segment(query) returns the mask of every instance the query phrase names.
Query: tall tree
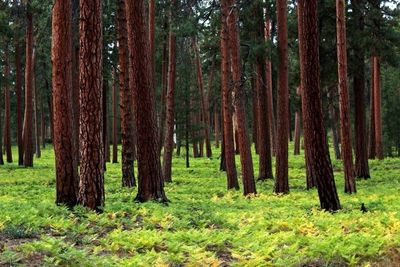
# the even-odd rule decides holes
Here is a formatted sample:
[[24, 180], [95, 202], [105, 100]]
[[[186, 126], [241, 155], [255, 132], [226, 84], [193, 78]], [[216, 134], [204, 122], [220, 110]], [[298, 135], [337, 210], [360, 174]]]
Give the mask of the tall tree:
[[338, 82], [340, 107], [341, 131], [341, 143], [343, 163], [344, 167], [345, 185], [345, 192], [350, 194], [356, 192], [355, 176], [354, 175], [351, 141], [351, 133], [349, 107], [349, 101], [347, 81], [347, 49], [346, 32], [345, 9], [345, 5], [344, 0], [336, 0], [336, 18], [337, 40], [337, 49], [338, 71]]
[[277, 105], [278, 114], [277, 115], [277, 132], [278, 133], [276, 140], [276, 178], [274, 191], [277, 193], [289, 193], [288, 174], [288, 137], [289, 121], [288, 122], [289, 115], [289, 100], [288, 77], [288, 51], [287, 28], [287, 0], [276, 0], [277, 16], [278, 38], [278, 57], [279, 61], [278, 66], [278, 82]]
[[235, 0], [222, 0], [228, 2], [228, 5], [231, 9], [228, 14], [227, 21], [228, 26], [229, 46], [231, 62], [233, 89], [234, 99], [233, 97], [233, 102], [235, 110], [238, 138], [238, 145], [240, 153], [241, 166], [244, 191], [244, 195], [252, 194], [256, 194], [256, 188], [254, 176], [253, 164], [249, 140], [247, 132], [246, 113], [244, 105], [244, 92], [240, 56], [240, 43], [238, 25], [238, 17]]
[[174, 141], [173, 137], [174, 133], [175, 118], [174, 114], [175, 104], [175, 93], [176, 71], [176, 36], [173, 30], [172, 25], [172, 20], [173, 20], [176, 8], [176, 1], [172, 0], [170, 9], [169, 14], [169, 23], [170, 27], [169, 29], [168, 46], [169, 52], [168, 59], [169, 57], [167, 80], [168, 80], [166, 98], [165, 97], [166, 103], [166, 116], [164, 140], [164, 150], [162, 170], [163, 170], [163, 177], [166, 182], [171, 182], [172, 180], [171, 174], [172, 168], [172, 157], [174, 146]]
[[[354, 54], [354, 60], [355, 66], [353, 78], [354, 97], [355, 107], [355, 119], [354, 123], [355, 127], [355, 173], [356, 177], [360, 177], [366, 179], [370, 177], [368, 158], [368, 154], [365, 115], [365, 57], [364, 50], [361, 46], [359, 40], [354, 40], [353, 46]], [[365, 1], [363, 0], [352, 0], [352, 5], [356, 29], [358, 33], [363, 33], [365, 24], [363, 12]], [[354, 35], [359, 37], [359, 34]]]
[[227, 185], [228, 189], [239, 189], [239, 185], [237, 175], [235, 159], [232, 113], [232, 92], [230, 86], [230, 69], [231, 69], [229, 57], [229, 37], [227, 21], [229, 12], [229, 5], [228, 1], [221, 1], [221, 42], [220, 46], [221, 52], [221, 75], [222, 107], [223, 129], [223, 147], [222, 151], [224, 154], [224, 165], [227, 175]]
[[[9, 57], [8, 44], [6, 44], [5, 49], [4, 81], [4, 85], [5, 113], [4, 111], [5, 120], [4, 135], [6, 155], [6, 160], [9, 164], [13, 162], [11, 145], [11, 127], [10, 122], [11, 118], [10, 99], [10, 93], [9, 82], [10, 74]], [[1, 154], [3, 152], [1, 151], [0, 151]]]
[[121, 105], [121, 121], [122, 161], [122, 186], [129, 187], [136, 186], [134, 171], [134, 152], [135, 148], [134, 139], [134, 127], [133, 100], [132, 90], [129, 84], [128, 59], [127, 23], [126, 18], [125, 0], [117, 0], [118, 5], [117, 10], [117, 27], [119, 63], [119, 81]]
[[79, 79], [80, 93], [80, 148], [81, 152], [80, 175], [79, 202], [84, 206], [94, 210], [101, 210], [104, 205], [104, 157], [103, 134], [102, 101], [103, 103], [102, 70], [103, 45], [102, 26], [102, 9], [100, 0], [80, 0], [80, 48], [79, 55], [80, 75]]
[[320, 201], [320, 205], [322, 209], [333, 211], [340, 209], [340, 204], [336, 189], [326, 136], [323, 120], [322, 104], [320, 88], [319, 49], [318, 16], [317, 12], [318, 6], [318, 0], [299, 0], [298, 2], [300, 27], [302, 32], [300, 42], [300, 48], [303, 67], [301, 69], [301, 86], [303, 94], [303, 111], [304, 137], [309, 144], [309, 151], [310, 159], [320, 166], [314, 170], [316, 174], [316, 182]]
[[383, 152], [382, 137], [382, 133], [381, 110], [381, 93], [380, 70], [380, 57], [376, 56], [374, 58], [374, 110], [375, 130], [375, 134], [376, 156], [378, 160], [382, 160], [384, 157]]
[[70, 207], [76, 205], [78, 197], [78, 188], [79, 184], [77, 164], [74, 145], [73, 135], [72, 96], [72, 44], [71, 35], [72, 31], [71, 16], [71, 0], [56, 0], [54, 4], [52, 15], [52, 75], [53, 92], [54, 124], [54, 143], [56, 167], [56, 204], [64, 204]]
[[24, 147], [23, 138], [23, 118], [22, 95], [22, 81], [21, 58], [21, 46], [18, 41], [17, 41], [15, 45], [15, 61], [16, 79], [15, 88], [17, 100], [16, 106], [17, 110], [17, 134], [18, 156], [18, 164], [19, 166], [23, 166], [24, 159], [23, 152]]
[[369, 146], [368, 155], [369, 159], [375, 159], [376, 155], [376, 151], [375, 126], [375, 118], [374, 91], [374, 82], [375, 78], [374, 63], [374, 57], [372, 56], [370, 62], [371, 60], [370, 66], [371, 64], [371, 76], [370, 97], [370, 118], [369, 139]]
[[112, 97], [113, 111], [113, 129], [112, 133], [113, 137], [113, 154], [112, 163], [118, 163], [118, 126], [117, 122], [118, 120], [117, 107], [118, 103], [117, 80], [115, 70], [113, 70], [113, 76], [112, 74], [113, 84], [113, 93]]
[[38, 114], [38, 94], [37, 92], [38, 90], [36, 82], [36, 57], [37, 51], [35, 50], [34, 49], [32, 63], [33, 68], [32, 72], [33, 78], [33, 101], [34, 105], [33, 106], [34, 110], [33, 114], [34, 118], [34, 126], [35, 146], [35, 154], [37, 158], [41, 158], [40, 141], [39, 125]]
[[32, 61], [33, 53], [33, 17], [31, 7], [31, 0], [27, 0], [27, 10], [26, 17], [27, 15], [26, 38], [26, 49], [25, 80], [25, 105], [24, 128], [24, 138], [23, 136], [24, 144], [24, 167], [33, 167], [33, 161], [32, 128], [33, 124], [32, 120], [33, 108], [33, 72], [33, 59]]
[[156, 200], [162, 202], [168, 201], [165, 193], [161, 167], [157, 125], [155, 109], [155, 102], [154, 91], [152, 87], [152, 83], [147, 74], [151, 72], [151, 66], [149, 58], [149, 40], [146, 29], [145, 8], [143, 0], [125, 1], [126, 6], [128, 30], [129, 64], [129, 81], [134, 93], [133, 96], [136, 115], [138, 167], [138, 192], [136, 200], [141, 202], [151, 200]]

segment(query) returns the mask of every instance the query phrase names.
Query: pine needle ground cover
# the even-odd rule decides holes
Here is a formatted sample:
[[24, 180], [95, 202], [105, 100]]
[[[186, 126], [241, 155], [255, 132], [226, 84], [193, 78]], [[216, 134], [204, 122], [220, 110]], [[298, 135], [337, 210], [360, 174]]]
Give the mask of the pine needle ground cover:
[[[305, 191], [304, 155], [289, 157], [290, 195], [276, 195], [272, 194], [273, 180], [257, 183], [258, 195], [250, 198], [243, 198], [241, 191], [226, 191], [226, 174], [219, 171], [219, 159], [191, 159], [191, 167], [186, 170], [184, 157], [173, 157], [173, 183], [166, 186], [166, 193], [171, 202], [168, 206], [155, 203], [138, 204], [134, 202], [135, 190], [121, 189], [120, 164], [108, 164], [106, 176], [106, 205], [104, 213], [97, 214], [78, 207], [72, 211], [54, 204], [55, 189], [54, 158], [52, 149], [47, 148], [41, 160], [36, 160], [34, 169], [22, 169], [13, 164], [0, 167], [0, 266], [7, 266], [162, 266], [400, 266], [400, 159], [386, 159], [382, 161], [370, 161], [372, 179], [357, 181], [357, 195], [344, 195], [340, 161], [334, 161], [335, 176], [343, 210], [333, 214], [319, 210], [319, 204], [316, 190]], [[359, 210], [363, 202], [369, 211], [364, 213]], [[258, 169], [256, 156], [254, 155], [255, 170]]]

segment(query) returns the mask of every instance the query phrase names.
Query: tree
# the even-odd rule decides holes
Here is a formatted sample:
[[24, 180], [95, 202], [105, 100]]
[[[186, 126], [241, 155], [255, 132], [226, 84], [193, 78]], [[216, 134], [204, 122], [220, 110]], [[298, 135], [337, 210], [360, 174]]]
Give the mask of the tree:
[[103, 98], [102, 75], [102, 20], [101, 15], [102, 9], [100, 0], [80, 0], [80, 44], [79, 59], [80, 77], [79, 81], [80, 91], [80, 145], [81, 154], [80, 159], [80, 177], [79, 202], [84, 206], [97, 211], [101, 210], [104, 205], [104, 157], [103, 134], [102, 102]]
[[375, 134], [376, 156], [378, 160], [382, 160], [384, 157], [383, 152], [382, 137], [382, 133], [381, 110], [381, 95], [380, 72], [380, 59], [377, 55], [374, 58], [374, 82], [373, 80], [374, 86], [374, 110], [375, 130]]
[[347, 58], [346, 35], [345, 6], [344, 0], [336, 0], [336, 10], [337, 40], [338, 77], [339, 97], [340, 104], [341, 132], [341, 143], [343, 163], [344, 167], [345, 185], [345, 193], [356, 193], [356, 188], [353, 165], [351, 141], [351, 131], [348, 104], [349, 106], [347, 79]]
[[112, 163], [118, 163], [118, 126], [117, 122], [118, 118], [117, 109], [118, 102], [117, 85], [117, 80], [115, 72], [115, 70], [113, 70], [113, 76], [112, 74], [113, 84], [113, 93], [112, 97], [113, 111], [113, 129], [112, 133], [113, 137], [113, 154]]
[[369, 139], [369, 146], [368, 155], [369, 159], [375, 159], [376, 155], [376, 146], [375, 141], [376, 143], [375, 134], [375, 118], [374, 91], [375, 70], [374, 69], [374, 57], [371, 57], [371, 64], [370, 62], [371, 68], [371, 79], [370, 100], [370, 118]]
[[[300, 155], [300, 148], [301, 126], [301, 112], [298, 110], [296, 110], [295, 115], [295, 132], [294, 137], [295, 135], [294, 142], [294, 155]], [[300, 98], [301, 96], [301, 91], [299, 86], [296, 91], [297, 94]]]
[[323, 120], [322, 105], [320, 88], [319, 65], [319, 49], [317, 4], [318, 0], [299, 0], [298, 4], [300, 25], [301, 29], [300, 50], [301, 61], [303, 65], [301, 69], [301, 86], [303, 94], [303, 112], [304, 134], [305, 141], [309, 144], [309, 151], [310, 159], [316, 163], [320, 167], [315, 169], [317, 187], [320, 201], [320, 205], [322, 209], [333, 211], [340, 209], [340, 204], [336, 189], [326, 136]]
[[238, 136], [238, 144], [242, 169], [242, 175], [244, 191], [244, 195], [252, 194], [256, 194], [256, 189], [254, 177], [253, 164], [249, 140], [247, 132], [246, 114], [244, 104], [244, 95], [240, 55], [240, 44], [238, 26], [238, 20], [237, 9], [235, 8], [235, 0], [222, 0], [228, 2], [228, 5], [231, 9], [228, 14], [227, 21], [228, 26], [229, 46], [232, 73], [233, 89], [233, 103], [235, 111], [237, 129], [236, 129]]
[[28, 0], [27, 5], [27, 10], [26, 17], [27, 15], [26, 38], [26, 51], [25, 82], [25, 105], [24, 128], [24, 138], [23, 136], [24, 144], [24, 167], [33, 167], [33, 161], [32, 128], [33, 124], [32, 120], [33, 108], [33, 101], [32, 103], [33, 95], [33, 17], [31, 7], [31, 0]]
[[172, 0], [170, 9], [169, 18], [169, 25], [170, 25], [168, 41], [169, 54], [168, 56], [169, 60], [168, 65], [168, 72], [167, 81], [168, 79], [166, 98], [166, 114], [165, 131], [164, 138], [165, 136], [164, 144], [163, 171], [163, 177], [166, 182], [171, 182], [172, 180], [171, 174], [172, 168], [172, 157], [174, 146], [174, 140], [173, 140], [175, 120], [174, 121], [175, 98], [176, 67], [176, 36], [172, 28], [172, 21], [175, 13], [174, 11], [176, 7], [176, 1]]
[[24, 147], [23, 136], [23, 118], [22, 95], [22, 84], [21, 79], [22, 81], [21, 59], [21, 47], [18, 41], [16, 41], [15, 48], [16, 49], [15, 54], [15, 61], [16, 79], [15, 88], [17, 100], [16, 106], [17, 105], [17, 134], [18, 156], [18, 163], [19, 167], [24, 165], [24, 160], [23, 151]]
[[132, 89], [129, 84], [128, 59], [127, 23], [126, 18], [125, 0], [118, 0], [117, 15], [117, 35], [118, 39], [119, 73], [119, 81], [121, 106], [121, 132], [122, 150], [121, 154], [122, 158], [122, 186], [128, 187], [132, 187], [136, 186], [134, 171], [134, 152], [135, 148], [134, 139], [134, 126], [133, 101]]
[[52, 15], [52, 78], [53, 90], [54, 124], [54, 143], [56, 167], [56, 203], [66, 205], [72, 207], [77, 204], [79, 180], [78, 178], [77, 161], [76, 161], [73, 135], [72, 96], [72, 42], [71, 38], [72, 30], [71, 0], [56, 0], [54, 4]]
[[[12, 156], [11, 143], [11, 127], [10, 122], [11, 118], [10, 101], [10, 90], [9, 85], [10, 71], [8, 49], [8, 44], [6, 44], [5, 51], [5, 56], [4, 77], [4, 84], [5, 113], [4, 111], [5, 120], [4, 135], [6, 155], [6, 160], [9, 164], [13, 162]], [[1, 149], [0, 153], [2, 153]]]
[[278, 42], [278, 81], [277, 104], [277, 108], [278, 112], [277, 117], [277, 133], [278, 133], [276, 141], [276, 178], [274, 191], [277, 193], [289, 193], [288, 174], [288, 134], [289, 124], [288, 120], [289, 116], [289, 100], [288, 77], [288, 52], [287, 29], [287, 0], [277, 0], [276, 4], [277, 12]]
[[161, 167], [157, 125], [155, 110], [155, 101], [154, 92], [150, 78], [147, 74], [151, 72], [151, 66], [149, 58], [149, 40], [146, 29], [145, 9], [143, 0], [125, 1], [126, 6], [128, 29], [129, 65], [129, 79], [133, 94], [134, 103], [136, 114], [137, 142], [138, 166], [139, 175], [138, 184], [138, 193], [136, 197], [137, 201], [142, 202], [150, 200], [156, 200], [160, 202], [168, 201], [164, 191], [164, 186]]
[[221, 1], [221, 42], [220, 46], [221, 52], [221, 75], [222, 105], [223, 129], [223, 147], [222, 151], [224, 154], [224, 165], [227, 175], [227, 185], [228, 189], [239, 189], [239, 185], [237, 177], [234, 149], [233, 123], [232, 118], [232, 103], [230, 85], [230, 76], [229, 71], [231, 67], [229, 57], [229, 37], [227, 21], [229, 12], [229, 5], [228, 1]]

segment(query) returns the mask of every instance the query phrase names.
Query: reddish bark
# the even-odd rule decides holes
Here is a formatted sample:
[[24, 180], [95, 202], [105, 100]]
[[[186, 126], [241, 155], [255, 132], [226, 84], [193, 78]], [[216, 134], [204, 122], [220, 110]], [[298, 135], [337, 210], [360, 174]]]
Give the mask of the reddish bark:
[[[163, 163], [162, 168], [164, 181], [168, 182], [172, 182], [172, 158], [174, 146], [174, 142], [173, 138], [174, 134], [174, 127], [175, 123], [174, 119], [175, 99], [175, 91], [176, 69], [176, 36], [171, 27], [170, 26], [168, 44], [169, 50], [168, 79], [168, 84], [166, 98], [166, 116], [165, 133], [164, 148]], [[172, 25], [172, 20], [175, 13], [174, 12], [176, 1], [172, 0], [171, 3], [170, 18], [170, 25]]]
[[24, 128], [23, 132], [24, 134], [23, 141], [24, 139], [24, 167], [33, 167], [33, 151], [32, 128], [33, 124], [32, 120], [33, 108], [33, 72], [32, 74], [33, 67], [33, 63], [32, 59], [33, 53], [33, 21], [31, 7], [31, 0], [27, 1], [27, 15], [26, 38], [26, 51], [25, 58], [26, 56], [25, 79], [25, 105]]
[[335, 211], [341, 208], [336, 188], [324, 127], [320, 86], [318, 27], [317, 0], [299, 0], [298, 4], [300, 25], [301, 29], [300, 50], [301, 62], [304, 64], [301, 69], [301, 85], [303, 96], [303, 111], [304, 135], [305, 141], [309, 144], [308, 151], [311, 159], [318, 168], [314, 169], [316, 176], [316, 181], [320, 202], [321, 209]]
[[289, 100], [288, 77], [288, 52], [287, 29], [287, 0], [277, 0], [276, 4], [277, 6], [278, 48], [278, 57], [279, 61], [278, 68], [278, 82], [277, 105], [278, 114], [277, 115], [277, 132], [278, 134], [276, 140], [276, 174], [275, 187], [274, 189], [275, 193], [289, 193], [288, 172], [288, 140], [289, 120], [288, 122], [289, 114]]
[[228, 189], [239, 189], [239, 185], [237, 175], [235, 159], [232, 112], [232, 98], [231, 100], [232, 92], [230, 86], [230, 69], [231, 69], [229, 57], [229, 37], [227, 21], [230, 10], [228, 1], [221, 1], [221, 75], [222, 107], [223, 129], [223, 142], [224, 162], [222, 162], [227, 174], [227, 185]]
[[370, 100], [370, 120], [369, 141], [369, 159], [375, 159], [376, 155], [376, 148], [375, 129], [375, 107], [374, 103], [375, 99], [374, 94], [374, 84], [375, 78], [374, 61], [374, 57], [371, 57], [371, 79]]
[[137, 201], [141, 201], [156, 200], [162, 202], [168, 201], [165, 195], [160, 159], [160, 154], [158, 140], [157, 120], [156, 120], [154, 91], [152, 87], [152, 83], [148, 75], [151, 71], [151, 64], [148, 56], [149, 52], [148, 37], [146, 29], [144, 0], [138, 0], [136, 1], [125, 1], [126, 7], [128, 31], [129, 63], [129, 81], [134, 93], [133, 96], [136, 115], [137, 141], [138, 167], [139, 173]]
[[215, 147], [218, 148], [220, 147], [220, 115], [216, 104], [214, 107], [214, 133]]
[[[4, 77], [4, 91], [5, 97], [4, 95], [5, 103], [5, 113], [4, 111], [5, 121], [4, 142], [6, 154], [6, 160], [9, 164], [13, 162], [12, 156], [11, 143], [11, 129], [10, 122], [11, 116], [10, 111], [11, 113], [10, 106], [10, 90], [9, 85], [10, 69], [9, 62], [8, 49], [8, 45], [6, 45], [5, 50], [5, 56]], [[0, 151], [1, 154], [3, 152], [1, 151]]]
[[[161, 112], [159, 126], [160, 130], [159, 131], [160, 152], [164, 143], [165, 126], [166, 114], [166, 96], [168, 88], [168, 56], [169, 50], [167, 46], [167, 38], [168, 40], [167, 34], [165, 34], [164, 41], [163, 49], [162, 62], [162, 86], [161, 91], [162, 89], [161, 96]], [[164, 28], [165, 31], [167, 31], [167, 23], [165, 23]]]
[[112, 163], [118, 163], [118, 126], [117, 122], [118, 118], [117, 109], [118, 103], [117, 84], [117, 80], [115, 72], [115, 70], [113, 70], [113, 76], [112, 74], [113, 84], [113, 93], [112, 97], [113, 111], [113, 129], [112, 133], [113, 137], [113, 152]]
[[374, 106], [375, 134], [376, 156], [378, 160], [383, 160], [384, 156], [383, 154], [382, 135], [381, 109], [381, 95], [380, 72], [380, 59], [377, 55], [374, 58]]
[[132, 91], [129, 85], [128, 58], [128, 51], [127, 30], [126, 17], [125, 0], [118, 0], [117, 19], [117, 31], [119, 47], [118, 46], [119, 62], [119, 81], [121, 105], [121, 121], [122, 161], [122, 186], [127, 187], [132, 187], [136, 186], [134, 171], [134, 153], [135, 149], [134, 136], [134, 127], [133, 100]]
[[32, 69], [33, 75], [33, 89], [34, 95], [33, 99], [34, 107], [34, 127], [35, 145], [35, 153], [37, 158], [41, 158], [40, 141], [39, 123], [38, 116], [38, 97], [37, 90], [35, 72], [36, 52], [34, 49], [33, 57], [32, 62], [33, 60], [33, 71]]
[[240, 57], [240, 44], [238, 26], [238, 18], [237, 9], [235, 8], [236, 0], [223, 0], [228, 2], [228, 6], [233, 8], [229, 11], [227, 20], [229, 37], [229, 47], [230, 53], [233, 85], [233, 102], [235, 110], [236, 120], [237, 123], [238, 143], [240, 154], [241, 166], [244, 191], [244, 195], [252, 194], [256, 194], [256, 187], [254, 177], [253, 164], [249, 140], [247, 133], [246, 113], [244, 103], [244, 93]]
[[23, 158], [24, 160], [23, 151], [24, 146], [23, 139], [23, 118], [22, 95], [22, 81], [21, 58], [21, 53], [22, 53], [20, 44], [18, 42], [16, 45], [15, 58], [16, 78], [16, 82], [15, 86], [17, 101], [16, 105], [17, 105], [17, 134], [18, 156], [18, 164], [19, 166], [23, 166]]
[[255, 147], [255, 151], [257, 155], [258, 153], [258, 135], [257, 137], [258, 129], [258, 91], [256, 88], [256, 75], [252, 75], [251, 78], [252, 98], [252, 104], [253, 120], [252, 137]]
[[79, 95], [79, 0], [72, 0], [72, 17], [73, 15], [72, 24], [72, 96], [73, 118], [73, 132], [74, 146], [76, 150], [74, 153], [77, 160], [78, 166], [80, 161], [79, 156], [79, 125], [80, 107], [79, 102], [80, 104]]
[[84, 206], [94, 210], [101, 210], [104, 205], [104, 154], [103, 135], [102, 100], [103, 102], [102, 71], [102, 38], [102, 12], [100, 0], [80, 0], [80, 49], [79, 53], [80, 61], [80, 78], [79, 82], [80, 88], [80, 148], [81, 152], [79, 202]]
[[356, 186], [353, 165], [353, 160], [351, 142], [351, 133], [349, 107], [349, 100], [347, 80], [347, 61], [346, 32], [345, 9], [345, 5], [344, 0], [336, 0], [336, 18], [337, 40], [337, 49], [338, 71], [339, 106], [340, 110], [341, 128], [341, 147], [344, 170], [345, 188], [345, 193], [351, 194], [356, 192]]
[[148, 17], [149, 27], [148, 25], [149, 33], [149, 42], [150, 62], [152, 71], [151, 72], [153, 83], [155, 82], [155, 76], [154, 78], [155, 72], [155, 0], [149, 0], [148, 13]]
[[56, 167], [56, 204], [64, 204], [70, 207], [76, 205], [78, 194], [78, 172], [76, 158], [74, 155], [75, 150], [74, 146], [72, 124], [73, 126], [72, 105], [72, 66], [71, 61], [72, 57], [71, 28], [71, 0], [56, 0], [54, 4], [52, 15], [52, 78], [53, 90], [54, 124], [54, 143]]

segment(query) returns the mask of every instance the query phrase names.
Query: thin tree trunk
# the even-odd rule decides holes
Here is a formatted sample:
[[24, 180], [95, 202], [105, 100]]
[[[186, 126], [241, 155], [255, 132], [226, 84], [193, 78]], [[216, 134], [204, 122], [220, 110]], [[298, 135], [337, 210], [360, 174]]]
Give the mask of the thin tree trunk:
[[277, 105], [278, 114], [277, 115], [277, 133], [276, 146], [277, 150], [276, 157], [276, 174], [275, 187], [274, 189], [275, 193], [289, 193], [288, 174], [288, 134], [289, 124], [288, 120], [289, 116], [289, 100], [288, 77], [288, 52], [287, 29], [287, 0], [277, 0], [276, 4], [277, 6], [278, 36], [278, 56], [279, 60], [278, 71], [278, 82]]
[[[328, 92], [329, 106], [329, 114], [331, 121], [331, 127], [333, 143], [333, 146], [335, 154], [335, 158], [338, 160], [342, 159], [341, 158], [341, 154], [340, 151], [338, 134], [337, 130], [338, 128], [337, 121], [338, 121], [337, 117], [336, 110], [334, 103], [334, 98], [333, 98], [331, 90]], [[335, 90], [337, 89], [335, 88], [334, 88]]]
[[[167, 42], [168, 43], [169, 37], [168, 39], [169, 34], [164, 34], [163, 54], [162, 57], [162, 76], [161, 101], [161, 112], [159, 124], [160, 129], [159, 133], [160, 151], [162, 150], [162, 146], [164, 145], [165, 124], [166, 118], [166, 96], [168, 88], [168, 67], [169, 65], [168, 60], [169, 62], [168, 55], [169, 51]], [[167, 31], [168, 26], [167, 19], [166, 20], [165, 18], [164, 31]]]
[[117, 122], [118, 118], [117, 109], [118, 104], [117, 83], [116, 73], [114, 69], [113, 72], [113, 95], [112, 97], [113, 109], [113, 152], [112, 163], [118, 163], [118, 126]]
[[174, 133], [175, 117], [174, 113], [175, 105], [175, 92], [176, 70], [176, 37], [173, 31], [172, 26], [172, 21], [175, 13], [174, 11], [176, 7], [176, 0], [171, 0], [171, 7], [169, 17], [169, 25], [170, 25], [168, 42], [169, 52], [168, 59], [169, 57], [168, 70], [168, 84], [166, 98], [166, 114], [165, 133], [163, 163], [162, 168], [164, 181], [168, 182], [172, 182], [172, 158], [174, 146]]
[[136, 114], [137, 144], [139, 178], [138, 181], [138, 193], [135, 199], [140, 202], [152, 200], [156, 200], [162, 202], [168, 201], [164, 191], [164, 185], [163, 181], [158, 140], [159, 135], [157, 125], [153, 84], [147, 74], [151, 72], [151, 65], [148, 54], [149, 54], [148, 36], [146, 30], [146, 20], [144, 16], [145, 10], [143, 0], [137, 0], [135, 1], [125, 1], [126, 7], [128, 31], [129, 63], [129, 81], [134, 93], [133, 94], [134, 103]]
[[247, 132], [246, 113], [244, 103], [244, 92], [240, 56], [240, 44], [238, 26], [238, 18], [237, 9], [233, 8], [236, 4], [236, 0], [223, 0], [228, 2], [228, 6], [232, 8], [228, 14], [227, 20], [229, 37], [229, 47], [232, 66], [231, 65], [232, 70], [233, 90], [234, 97], [233, 101], [236, 117], [239, 146], [243, 184], [244, 190], [244, 195], [257, 194], [256, 189], [251, 151], [249, 139]]
[[56, 169], [56, 203], [66, 205], [72, 207], [77, 204], [79, 182], [77, 165], [73, 138], [72, 93], [72, 68], [71, 61], [72, 57], [71, 28], [71, 0], [56, 0], [54, 4], [52, 15], [52, 75], [53, 93], [54, 121], [54, 141]]
[[34, 50], [33, 63], [33, 73], [34, 101], [34, 123], [35, 143], [35, 153], [37, 158], [41, 158], [40, 142], [40, 138], [38, 114], [38, 97], [35, 73], [36, 52]]
[[378, 160], [383, 160], [384, 156], [383, 154], [382, 135], [381, 111], [381, 95], [380, 72], [380, 59], [377, 55], [374, 58], [374, 108], [375, 130], [376, 156]]
[[26, 53], [25, 82], [25, 106], [24, 133], [24, 167], [33, 167], [33, 163], [32, 130], [33, 122], [32, 124], [33, 104], [32, 100], [33, 98], [33, 63], [32, 59], [33, 53], [33, 21], [31, 7], [31, 0], [28, 0], [27, 7], [27, 17], [26, 40]]
[[215, 138], [214, 136], [215, 142], [215, 146], [216, 148], [220, 148], [220, 115], [218, 111], [217, 105], [215, 103], [214, 110], [214, 132]]
[[24, 162], [23, 150], [24, 148], [23, 135], [23, 123], [22, 90], [22, 81], [21, 58], [21, 53], [22, 53], [20, 44], [16, 43], [15, 59], [16, 77], [16, 83], [15, 87], [17, 100], [16, 106], [17, 104], [17, 133], [18, 155], [18, 164], [19, 166], [23, 166]]
[[41, 121], [40, 126], [41, 140], [42, 144], [42, 148], [45, 149], [46, 145], [46, 137], [45, 122], [44, 109], [42, 101], [41, 100], [41, 104], [40, 121]]
[[254, 143], [255, 149], [256, 154], [258, 154], [258, 125], [259, 121], [258, 116], [258, 107], [259, 109], [258, 102], [258, 91], [256, 87], [256, 80], [257, 78], [254, 69], [254, 75], [251, 76], [252, 99], [252, 107], [253, 117], [252, 138]]
[[337, 43], [338, 76], [339, 101], [341, 125], [341, 149], [344, 168], [345, 189], [345, 193], [350, 193], [348, 194], [356, 193], [356, 185], [354, 172], [351, 139], [351, 132], [349, 108], [349, 98], [347, 80], [347, 61], [346, 32], [345, 9], [345, 4], [344, 0], [336, 0], [336, 13]]
[[103, 102], [102, 67], [103, 52], [102, 35], [102, 9], [100, 0], [80, 0], [80, 49], [79, 53], [80, 61], [80, 78], [79, 82], [80, 88], [80, 122], [81, 128], [79, 137], [81, 149], [79, 202], [84, 206], [94, 210], [101, 210], [104, 205], [104, 155], [103, 132], [102, 104]]
[[320, 88], [319, 65], [319, 44], [317, 4], [318, 0], [299, 0], [298, 4], [300, 25], [301, 30], [300, 49], [301, 62], [305, 63], [301, 69], [301, 85], [303, 96], [303, 112], [304, 134], [305, 142], [309, 144], [310, 159], [320, 167], [315, 169], [317, 186], [321, 208], [325, 210], [335, 211], [341, 208], [336, 188], [325, 132], [323, 120], [322, 104]]
[[127, 24], [126, 17], [125, 0], [118, 0], [117, 19], [117, 31], [119, 47], [118, 46], [119, 62], [119, 79], [121, 106], [121, 121], [122, 161], [122, 187], [132, 187], [136, 186], [136, 182], [134, 172], [134, 153], [135, 149], [134, 136], [134, 122], [135, 124], [133, 113], [133, 99], [131, 87], [129, 85], [128, 60]]
[[103, 134], [102, 134], [104, 150], [104, 170], [106, 170], [106, 162], [110, 162], [110, 144], [109, 131], [108, 104], [107, 105], [108, 99], [108, 92], [109, 90], [108, 85], [108, 81], [104, 79], [104, 75], [103, 77], [102, 88], [103, 92], [102, 97], [102, 117], [103, 129], [102, 127]]
[[239, 189], [239, 185], [237, 175], [235, 159], [234, 146], [232, 111], [232, 98], [231, 100], [232, 92], [230, 86], [230, 68], [231, 70], [229, 55], [229, 37], [227, 21], [229, 12], [229, 2], [225, 0], [221, 2], [221, 75], [222, 106], [223, 128], [223, 148], [225, 164], [224, 165], [227, 175], [227, 189]]
[[10, 99], [10, 90], [9, 86], [10, 68], [9, 64], [8, 47], [8, 43], [5, 48], [5, 58], [4, 75], [5, 103], [5, 113], [4, 111], [5, 117], [5, 129], [4, 133], [6, 156], [6, 160], [9, 164], [13, 162], [11, 145], [11, 129], [10, 122], [11, 118]]
[[371, 57], [371, 74], [370, 105], [370, 121], [369, 142], [369, 159], [375, 159], [376, 155], [376, 148], [375, 129], [375, 109], [374, 100], [375, 102], [374, 91], [375, 72], [374, 68], [375, 66], [374, 61], [374, 57]]
[[[2, 115], [1, 104], [0, 107], [0, 165], [4, 165], [3, 152], [3, 137], [2, 139], [3, 133], [2, 133], [3, 131], [2, 123], [1, 119]], [[0, 96], [1, 94], [1, 86], [0, 88]]]
[[[300, 155], [300, 146], [301, 128], [301, 113], [298, 109], [295, 113], [295, 130], [294, 137], [295, 135], [294, 144], [294, 155]], [[296, 92], [299, 97], [301, 97], [301, 92], [300, 87], [298, 87]], [[301, 108], [300, 109], [301, 111]]]

